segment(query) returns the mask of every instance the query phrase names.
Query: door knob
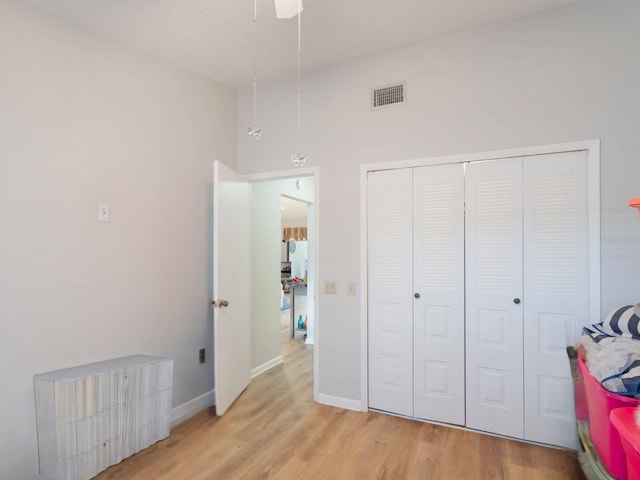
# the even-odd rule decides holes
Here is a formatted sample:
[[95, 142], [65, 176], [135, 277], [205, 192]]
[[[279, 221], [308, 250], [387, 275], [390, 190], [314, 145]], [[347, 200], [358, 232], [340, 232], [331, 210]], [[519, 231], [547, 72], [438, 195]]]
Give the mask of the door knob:
[[227, 300], [222, 300], [218, 302], [216, 302], [215, 300], [211, 302], [211, 304], [214, 308], [218, 308], [227, 307], [229, 303]]
[[415, 298], [418, 299], [421, 297], [420, 293], [417, 293], [417, 291], [414, 295]]
[[518, 298], [516, 298], [513, 300], [514, 304], [520, 304], [521, 302], [522, 301]]

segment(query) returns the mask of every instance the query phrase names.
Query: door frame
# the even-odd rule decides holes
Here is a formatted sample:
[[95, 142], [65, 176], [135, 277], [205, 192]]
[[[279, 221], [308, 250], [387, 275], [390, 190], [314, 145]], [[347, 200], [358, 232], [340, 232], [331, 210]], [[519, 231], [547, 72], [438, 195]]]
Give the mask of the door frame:
[[261, 181], [266, 181], [281, 180], [302, 177], [314, 177], [314, 202], [313, 231], [313, 246], [314, 270], [313, 277], [314, 289], [312, 293], [314, 297], [313, 331], [312, 336], [314, 343], [314, 401], [319, 402], [319, 386], [320, 370], [319, 372], [320, 332], [319, 295], [320, 261], [319, 236], [320, 202], [320, 167], [306, 167], [300, 168], [244, 175], [250, 184]]
[[360, 165], [360, 282], [363, 294], [360, 298], [360, 314], [361, 336], [360, 340], [361, 360], [361, 411], [368, 411], [368, 288], [367, 211], [367, 176], [370, 171], [420, 167], [434, 165], [471, 162], [475, 161], [492, 160], [578, 151], [588, 151], [588, 180], [589, 244], [589, 319], [585, 322], [589, 324], [597, 323], [601, 318], [600, 248], [600, 138], [566, 143], [524, 147], [501, 150], [422, 158]]

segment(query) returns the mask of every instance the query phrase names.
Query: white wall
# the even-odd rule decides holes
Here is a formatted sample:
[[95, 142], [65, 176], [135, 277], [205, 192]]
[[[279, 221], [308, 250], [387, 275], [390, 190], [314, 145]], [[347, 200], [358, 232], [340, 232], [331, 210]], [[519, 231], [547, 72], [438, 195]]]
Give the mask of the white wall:
[[[164, 355], [175, 358], [174, 407], [213, 389], [210, 261], [212, 160], [219, 159], [235, 167], [236, 147], [236, 92], [74, 26], [56, 20], [14, 0], [0, 1], [0, 276], [0, 369], [3, 386], [0, 393], [0, 479], [36, 479], [38, 466], [33, 381], [35, 373], [136, 353]], [[97, 223], [98, 202], [111, 204], [111, 223]], [[198, 349], [207, 347], [208, 363], [198, 365]]]
[[[317, 281], [316, 274], [317, 270], [316, 249], [316, 221], [315, 219], [317, 207], [315, 203], [308, 205], [307, 210], [307, 296], [307, 335], [305, 343], [310, 344], [315, 344], [315, 336], [316, 330], [315, 325], [316, 303], [316, 285]], [[314, 383], [314, 393], [316, 390], [316, 386]], [[314, 368], [314, 373], [318, 370]], [[314, 353], [314, 359], [316, 358]]]
[[263, 365], [274, 361], [281, 355], [280, 324], [280, 260], [279, 255], [281, 231], [280, 226], [280, 196], [279, 189], [270, 182], [260, 182], [251, 185], [252, 217], [251, 227], [252, 233], [252, 242], [251, 309], [252, 355], [251, 368], [255, 369]]
[[[360, 400], [359, 298], [345, 295], [347, 282], [360, 278], [359, 168], [361, 164], [559, 143], [600, 138], [602, 142], [601, 173], [602, 197], [602, 311], [640, 300], [636, 277], [640, 267], [640, 223], [634, 210], [627, 206], [628, 198], [640, 196], [637, 127], [640, 123], [640, 58], [638, 54], [640, 3], [634, 0], [607, 1], [585, 0], [572, 6], [371, 57], [302, 75], [302, 153], [308, 154], [307, 165], [320, 167], [320, 280], [338, 280], [338, 295], [320, 295], [320, 394], [347, 399]], [[260, 85], [258, 108], [264, 132], [259, 144], [238, 136], [238, 169], [246, 173], [289, 168], [288, 157], [295, 147], [296, 78], [291, 79]], [[369, 107], [369, 88], [407, 80], [408, 104], [372, 112]], [[239, 91], [238, 126], [244, 126], [251, 114], [251, 90]]]
[[280, 246], [282, 237], [280, 199], [283, 194], [293, 198], [309, 202], [314, 201], [314, 178], [308, 177], [302, 179], [303, 187], [300, 191], [295, 186], [296, 178], [264, 181], [252, 183], [252, 280], [251, 284], [252, 294], [252, 370], [273, 361], [281, 355], [280, 316]]

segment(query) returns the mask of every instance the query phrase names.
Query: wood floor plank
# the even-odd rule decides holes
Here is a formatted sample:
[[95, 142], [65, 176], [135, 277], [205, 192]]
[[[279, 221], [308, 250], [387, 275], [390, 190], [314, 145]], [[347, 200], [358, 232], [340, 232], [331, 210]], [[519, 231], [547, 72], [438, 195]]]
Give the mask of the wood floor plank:
[[301, 337], [291, 340], [288, 336], [288, 324], [284, 322], [282, 335], [284, 363], [257, 377], [223, 417], [216, 417], [214, 407], [205, 410], [172, 429], [170, 437], [108, 469], [97, 476], [97, 480], [343, 480], [421, 480], [425, 479], [452, 480], [584, 480], [575, 452], [542, 447], [372, 412], [356, 412], [313, 403], [313, 347], [306, 345]]

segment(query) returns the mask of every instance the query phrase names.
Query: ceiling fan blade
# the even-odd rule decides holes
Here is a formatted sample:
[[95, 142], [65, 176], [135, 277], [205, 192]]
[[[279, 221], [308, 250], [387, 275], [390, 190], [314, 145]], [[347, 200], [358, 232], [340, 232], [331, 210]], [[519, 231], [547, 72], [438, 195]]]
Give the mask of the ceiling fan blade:
[[303, 11], [302, 0], [275, 0], [276, 17], [280, 19], [284, 19], [291, 18]]

